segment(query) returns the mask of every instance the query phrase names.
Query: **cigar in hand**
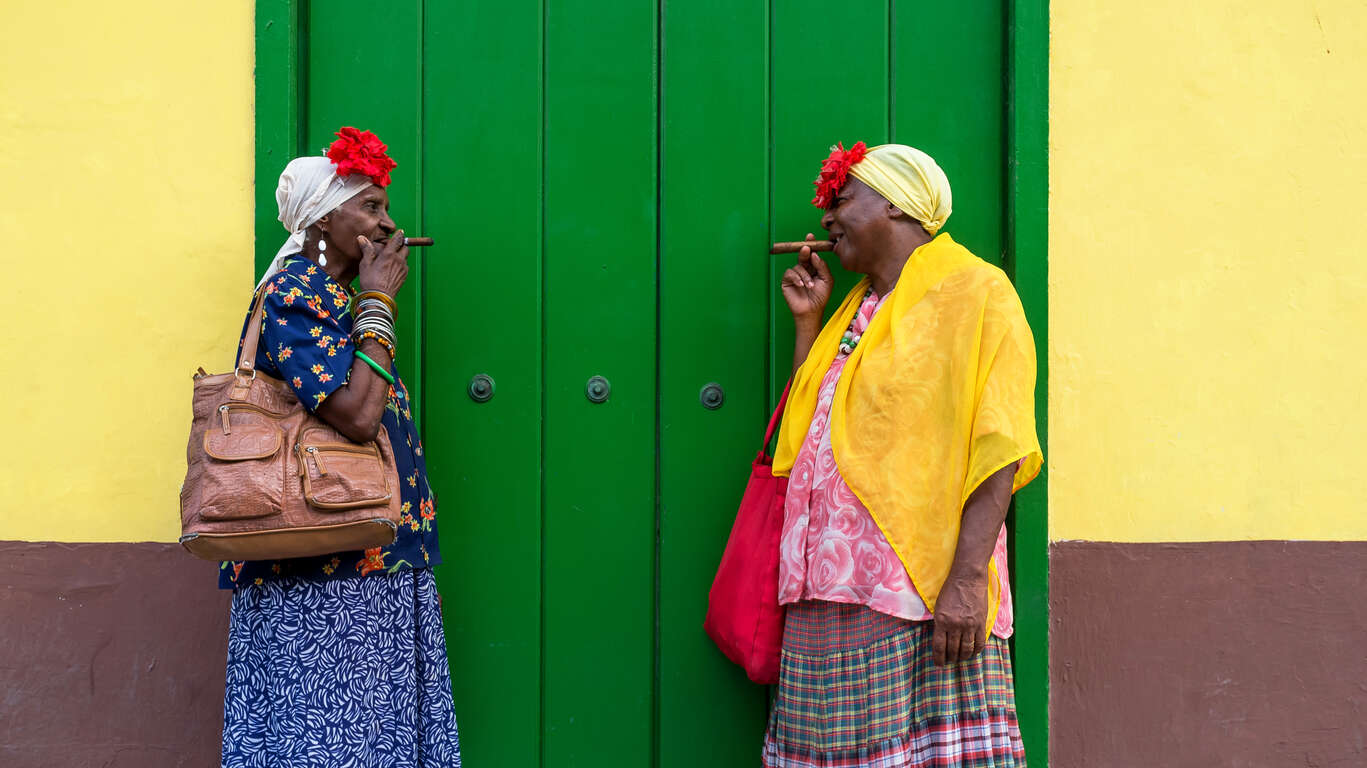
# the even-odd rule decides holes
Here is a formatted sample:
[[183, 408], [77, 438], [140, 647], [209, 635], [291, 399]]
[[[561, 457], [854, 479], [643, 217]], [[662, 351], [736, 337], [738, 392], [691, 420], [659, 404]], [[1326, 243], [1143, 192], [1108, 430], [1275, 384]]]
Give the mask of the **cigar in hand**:
[[809, 246], [813, 252], [831, 252], [833, 249], [833, 242], [828, 240], [817, 240], [805, 241], [782, 242], [774, 243], [771, 247], [770, 254], [779, 254], [798, 253], [805, 246]]
[[416, 247], [431, 246], [435, 244], [433, 238], [427, 237], [405, 237], [404, 241], [404, 245], [410, 247]]

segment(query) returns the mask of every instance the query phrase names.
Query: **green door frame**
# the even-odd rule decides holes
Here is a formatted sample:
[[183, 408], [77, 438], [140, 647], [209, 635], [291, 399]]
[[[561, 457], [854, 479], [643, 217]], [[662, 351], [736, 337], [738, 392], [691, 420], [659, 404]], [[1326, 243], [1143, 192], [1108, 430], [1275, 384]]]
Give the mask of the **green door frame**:
[[298, 155], [303, 144], [301, 110], [306, 95], [302, 92], [306, 54], [300, 43], [305, 33], [305, 0], [256, 0], [255, 13], [254, 111], [255, 123], [254, 191], [255, 243], [254, 275], [258, 278], [273, 258], [282, 240], [275, 193], [275, 182], [287, 162]]
[[[1004, 0], [1003, 12], [1007, 14], [1007, 240], [1006, 269], [1013, 278], [1035, 336], [1038, 359], [1036, 403], [1039, 438], [1048, 456], [1048, 148], [1049, 0]], [[307, 55], [302, 41], [306, 38], [307, 0], [256, 0], [255, 101], [255, 267], [257, 275], [269, 262], [280, 240], [273, 183], [285, 162], [302, 151], [302, 112]], [[1017, 609], [1014, 648], [1016, 691], [1020, 722], [1033, 765], [1048, 765], [1049, 698], [1048, 469], [1015, 497], [1012, 559]]]
[[1013, 656], [1018, 716], [1032, 766], [1048, 764], [1049, 699], [1048, 438], [1048, 160], [1049, 0], [1008, 0], [1007, 211], [1007, 271], [1012, 277], [1035, 337], [1037, 353], [1036, 421], [1040, 441], [1047, 463], [1037, 479], [1015, 496], [1011, 560], [1015, 603], [1015, 630]]

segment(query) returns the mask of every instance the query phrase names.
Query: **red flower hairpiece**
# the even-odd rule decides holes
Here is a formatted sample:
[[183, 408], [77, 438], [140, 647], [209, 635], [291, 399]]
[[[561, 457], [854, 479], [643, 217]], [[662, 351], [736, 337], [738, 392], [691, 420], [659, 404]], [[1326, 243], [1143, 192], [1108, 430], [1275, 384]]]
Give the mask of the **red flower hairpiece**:
[[369, 131], [361, 131], [353, 127], [347, 126], [335, 133], [339, 138], [331, 144], [326, 155], [337, 167], [337, 175], [343, 178], [356, 172], [369, 177], [377, 186], [386, 187], [391, 183], [390, 172], [398, 164], [386, 154], [387, 146], [376, 135]]
[[864, 141], [859, 141], [846, 151], [841, 142], [831, 148], [831, 153], [823, 163], [821, 170], [815, 182], [816, 194], [812, 201], [813, 205], [824, 210], [829, 207], [836, 194], [846, 182], [849, 169], [863, 159], [868, 151]]

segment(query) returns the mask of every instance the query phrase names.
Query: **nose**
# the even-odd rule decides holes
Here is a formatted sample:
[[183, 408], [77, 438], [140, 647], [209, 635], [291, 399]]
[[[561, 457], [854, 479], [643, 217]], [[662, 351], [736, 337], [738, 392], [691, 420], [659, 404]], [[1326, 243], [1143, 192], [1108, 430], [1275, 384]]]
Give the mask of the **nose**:
[[820, 222], [822, 227], [828, 231], [829, 231], [833, 223], [833, 213], [828, 209], [823, 215]]
[[387, 211], [382, 211], [379, 226], [387, 235], [391, 235], [398, 229], [395, 223], [389, 215]]

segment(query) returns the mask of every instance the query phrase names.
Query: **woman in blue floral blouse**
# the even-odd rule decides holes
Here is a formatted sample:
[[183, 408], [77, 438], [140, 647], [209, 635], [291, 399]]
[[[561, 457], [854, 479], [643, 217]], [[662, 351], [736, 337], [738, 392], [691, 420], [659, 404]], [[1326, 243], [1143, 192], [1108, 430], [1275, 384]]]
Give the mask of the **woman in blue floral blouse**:
[[258, 370], [288, 382], [302, 403], [349, 438], [364, 443], [384, 429], [392, 444], [400, 477], [402, 516], [395, 541], [388, 547], [291, 560], [222, 563], [220, 587], [233, 589], [223, 737], [222, 766], [460, 766], [459, 748], [439, 603], [431, 568], [440, 562], [434, 495], [428, 483], [423, 447], [412, 418], [412, 404], [395, 367], [393, 315], [408, 269], [403, 235], [388, 215], [388, 173], [395, 165], [375, 135], [344, 127], [326, 157], [300, 157], [286, 166], [277, 190], [281, 221], [292, 233], [257, 288], [264, 293], [264, 318], [256, 363]]

